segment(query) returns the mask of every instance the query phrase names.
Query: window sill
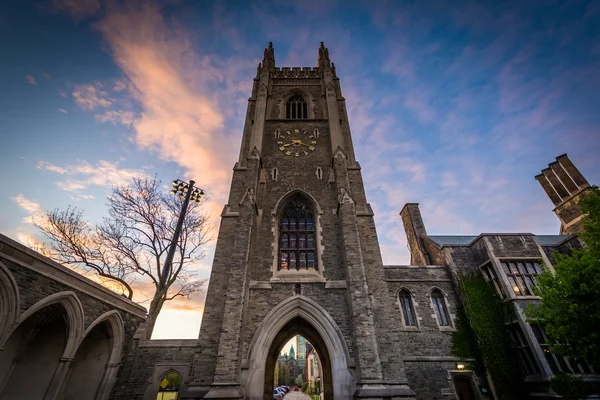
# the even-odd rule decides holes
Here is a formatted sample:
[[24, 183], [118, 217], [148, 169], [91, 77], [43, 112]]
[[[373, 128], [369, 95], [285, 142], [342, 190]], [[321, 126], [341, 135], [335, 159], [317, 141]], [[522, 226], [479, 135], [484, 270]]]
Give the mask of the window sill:
[[280, 270], [274, 273], [273, 277], [270, 279], [270, 283], [276, 283], [299, 282], [301, 283], [306, 282], [316, 282], [325, 283], [326, 279], [318, 272], [313, 269], [311, 270]]
[[398, 331], [403, 332], [421, 332], [421, 329], [418, 327], [403, 327]]
[[443, 332], [453, 332], [456, 330], [452, 327], [448, 326], [439, 326], [439, 330]]

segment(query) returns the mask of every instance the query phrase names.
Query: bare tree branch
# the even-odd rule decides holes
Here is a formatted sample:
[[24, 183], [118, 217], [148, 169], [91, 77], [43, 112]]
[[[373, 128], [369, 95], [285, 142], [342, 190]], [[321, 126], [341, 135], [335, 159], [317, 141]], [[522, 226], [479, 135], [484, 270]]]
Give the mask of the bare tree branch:
[[49, 240], [49, 256], [59, 262], [90, 272], [119, 285], [130, 300], [133, 296], [132, 284], [137, 279], [153, 283], [154, 289], [149, 308], [147, 332], [151, 333], [155, 321], [164, 303], [179, 297], [190, 298], [193, 294], [205, 291], [207, 280], [199, 278], [195, 267], [204, 256], [203, 247], [211, 238], [208, 217], [201, 212], [201, 204], [190, 202], [177, 246], [176, 253], [165, 286], [161, 289], [161, 272], [176, 225], [183, 201], [175, 196], [168, 195], [161, 187], [160, 181], [146, 177], [137, 177], [131, 184], [113, 188], [111, 195], [107, 198], [108, 214], [99, 225], [93, 226], [83, 220], [82, 212], [70, 207], [63, 211], [57, 210], [47, 212], [43, 220], [33, 222]]

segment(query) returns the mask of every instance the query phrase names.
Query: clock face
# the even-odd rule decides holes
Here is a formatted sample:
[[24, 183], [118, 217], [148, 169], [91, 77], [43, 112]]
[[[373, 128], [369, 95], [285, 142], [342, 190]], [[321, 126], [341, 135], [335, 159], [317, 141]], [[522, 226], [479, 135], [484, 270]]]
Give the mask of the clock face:
[[287, 156], [298, 157], [305, 156], [315, 150], [317, 142], [317, 137], [312, 133], [306, 130], [300, 129], [282, 129], [276, 131], [277, 143], [280, 151]]

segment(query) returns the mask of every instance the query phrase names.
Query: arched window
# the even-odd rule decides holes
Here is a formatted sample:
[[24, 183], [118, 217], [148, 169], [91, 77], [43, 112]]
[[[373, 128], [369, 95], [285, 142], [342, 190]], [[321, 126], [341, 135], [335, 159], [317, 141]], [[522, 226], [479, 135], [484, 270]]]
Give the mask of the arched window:
[[159, 388], [157, 398], [157, 400], [175, 400], [179, 398], [178, 393], [181, 382], [181, 376], [177, 371], [171, 370], [164, 375], [159, 384]]
[[289, 270], [293, 269], [298, 270], [317, 269], [315, 253], [316, 252], [314, 236], [314, 222], [313, 213], [307, 201], [300, 196], [294, 196], [285, 206], [281, 216], [279, 238], [279, 259], [278, 270]]
[[306, 101], [301, 95], [296, 95], [289, 98], [286, 103], [286, 119], [308, 119], [308, 106]]
[[411, 294], [406, 289], [402, 289], [399, 294], [399, 298], [404, 324], [407, 327], [415, 327], [417, 326], [415, 313]]
[[438, 289], [434, 289], [431, 294], [431, 298], [437, 318], [439, 326], [445, 326], [450, 327], [450, 319], [448, 311], [446, 305], [444, 296]]

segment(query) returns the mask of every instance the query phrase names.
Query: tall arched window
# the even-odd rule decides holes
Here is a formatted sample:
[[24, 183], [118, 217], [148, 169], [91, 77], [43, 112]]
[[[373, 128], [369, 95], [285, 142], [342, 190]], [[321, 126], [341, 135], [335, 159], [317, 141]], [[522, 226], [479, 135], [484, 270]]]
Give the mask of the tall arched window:
[[417, 326], [415, 313], [411, 294], [406, 289], [402, 289], [399, 294], [399, 298], [404, 324], [407, 327], [415, 327]]
[[450, 327], [450, 319], [448, 311], [446, 305], [444, 296], [439, 289], [434, 289], [431, 293], [431, 298], [437, 318], [439, 326], [445, 326]]
[[306, 200], [300, 196], [294, 196], [285, 206], [281, 215], [279, 235], [279, 257], [278, 270], [296, 270], [317, 269], [316, 258], [314, 223], [313, 213], [310, 206]]
[[308, 119], [308, 108], [306, 100], [300, 95], [296, 95], [289, 98], [286, 103], [286, 119]]

